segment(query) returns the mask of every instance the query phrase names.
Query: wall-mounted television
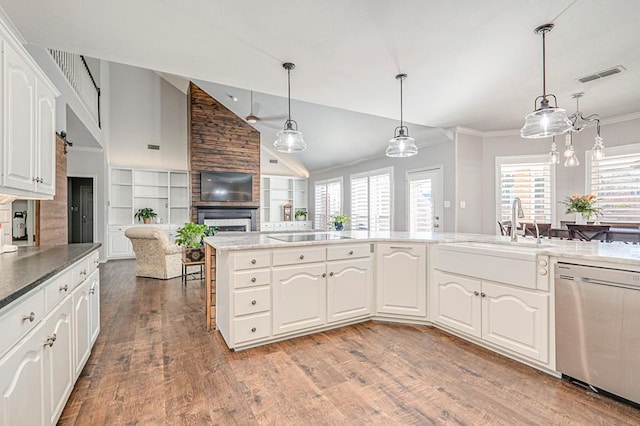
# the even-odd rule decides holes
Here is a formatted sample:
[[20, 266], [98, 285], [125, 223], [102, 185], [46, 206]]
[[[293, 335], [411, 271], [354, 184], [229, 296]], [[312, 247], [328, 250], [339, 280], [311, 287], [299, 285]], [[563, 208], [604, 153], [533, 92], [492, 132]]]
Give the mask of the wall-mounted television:
[[215, 201], [219, 202], [232, 201], [253, 201], [253, 191], [252, 182], [253, 178], [252, 174], [246, 173], [216, 172], [201, 172], [201, 201]]

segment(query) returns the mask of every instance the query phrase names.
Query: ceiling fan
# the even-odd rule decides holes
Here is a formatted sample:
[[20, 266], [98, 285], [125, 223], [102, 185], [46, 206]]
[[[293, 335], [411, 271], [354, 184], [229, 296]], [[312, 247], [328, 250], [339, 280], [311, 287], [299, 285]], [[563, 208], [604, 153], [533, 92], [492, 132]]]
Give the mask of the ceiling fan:
[[265, 117], [261, 117], [258, 115], [259, 111], [259, 104], [255, 104], [256, 110], [254, 114], [253, 91], [250, 91], [250, 103], [251, 101], [250, 109], [250, 113], [245, 118], [246, 121], [251, 124], [255, 124], [259, 122], [264, 125], [268, 127], [278, 128], [281, 126], [268, 122], [275, 121], [280, 121], [287, 117], [286, 115], [281, 115]]

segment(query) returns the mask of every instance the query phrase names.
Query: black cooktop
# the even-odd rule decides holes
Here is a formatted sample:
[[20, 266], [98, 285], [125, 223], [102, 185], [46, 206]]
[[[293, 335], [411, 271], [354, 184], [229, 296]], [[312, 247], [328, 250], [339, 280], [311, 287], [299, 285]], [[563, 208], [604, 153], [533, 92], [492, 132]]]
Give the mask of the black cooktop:
[[345, 239], [349, 239], [352, 237], [348, 237], [337, 234], [290, 234], [286, 235], [269, 236], [269, 238], [275, 239], [280, 241], [289, 242], [297, 242], [320, 241], [336, 240]]

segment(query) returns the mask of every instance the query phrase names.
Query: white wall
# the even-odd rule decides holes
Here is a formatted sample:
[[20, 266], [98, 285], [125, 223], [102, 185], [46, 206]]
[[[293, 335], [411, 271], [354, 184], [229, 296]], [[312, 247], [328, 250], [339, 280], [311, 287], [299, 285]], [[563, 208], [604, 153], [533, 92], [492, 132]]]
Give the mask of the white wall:
[[[110, 165], [163, 169], [177, 169], [184, 170], [188, 168], [187, 145], [187, 96], [170, 84], [153, 71], [119, 64], [111, 63], [109, 69], [110, 96], [109, 101], [109, 134], [107, 143], [108, 159]], [[160, 145], [160, 151], [148, 150], [147, 144]]]
[[[443, 201], [450, 201], [453, 207], [455, 203], [455, 145], [451, 140], [419, 149], [419, 153], [413, 157], [396, 159], [384, 157], [319, 173], [311, 173], [309, 184], [310, 217], [314, 218], [315, 181], [343, 176], [343, 212], [351, 216], [351, 208], [350, 175], [357, 173], [393, 166], [393, 189], [394, 195], [392, 203], [393, 218], [392, 231], [408, 231], [407, 213], [406, 208], [407, 203], [406, 192], [406, 171], [437, 166], [443, 166]], [[453, 231], [455, 226], [455, 216], [453, 208], [445, 208], [442, 223], [442, 231], [449, 232]]]
[[483, 145], [481, 136], [468, 134], [459, 130], [456, 133], [456, 189], [456, 231], [468, 233], [482, 233], [482, 220], [483, 204], [482, 191], [483, 181], [480, 177], [482, 174], [482, 155]]
[[[482, 195], [483, 201], [482, 232], [492, 234], [496, 232], [496, 222], [497, 218], [495, 192], [495, 157], [503, 156], [546, 154], [550, 151], [551, 139], [523, 139], [515, 131], [512, 135], [483, 137], [482, 164]], [[564, 160], [561, 156], [561, 164], [556, 166], [556, 198], [558, 203], [568, 196], [574, 193], [585, 194], [585, 170], [586, 156], [585, 152], [593, 147], [595, 135], [595, 127], [584, 130], [573, 138], [574, 147], [580, 163], [578, 167], [567, 168], [562, 165]], [[629, 120], [602, 124], [601, 131], [605, 148], [610, 147], [636, 143], [640, 143], [640, 117]], [[557, 203], [556, 226], [563, 220], [571, 220], [572, 218], [564, 215], [564, 207]], [[564, 144], [564, 137], [556, 138], [558, 149], [562, 155]]]

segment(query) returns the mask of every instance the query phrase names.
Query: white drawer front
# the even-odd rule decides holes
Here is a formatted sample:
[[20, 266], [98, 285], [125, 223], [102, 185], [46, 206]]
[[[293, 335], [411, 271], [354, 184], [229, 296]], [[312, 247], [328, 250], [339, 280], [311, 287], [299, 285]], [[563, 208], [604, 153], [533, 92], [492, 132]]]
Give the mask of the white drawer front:
[[94, 271], [98, 269], [99, 263], [99, 251], [95, 251], [89, 255], [87, 261], [87, 266], [88, 268], [87, 275], [91, 274]]
[[24, 299], [15, 306], [9, 309], [0, 316], [0, 328], [2, 335], [0, 342], [0, 356], [16, 342], [38, 324], [45, 317], [45, 299], [44, 292], [40, 289], [36, 289], [33, 294]]
[[261, 312], [269, 311], [271, 307], [270, 300], [270, 288], [267, 287], [253, 289], [237, 290], [235, 292], [235, 299], [234, 303], [235, 309], [235, 315], [239, 316]]
[[61, 275], [57, 277], [44, 287], [46, 307], [46, 312], [50, 311], [55, 306], [64, 298], [71, 293], [72, 288], [71, 277], [71, 271], [67, 270]]
[[253, 287], [254, 286], [266, 285], [270, 283], [270, 269], [263, 269], [261, 270], [250, 270], [241, 272], [237, 272], [234, 274], [235, 288]]
[[88, 263], [88, 259], [84, 259], [79, 261], [71, 268], [72, 280], [71, 279], [72, 288], [75, 288], [79, 284], [85, 280], [89, 273]]
[[271, 315], [268, 313], [247, 317], [238, 318], [234, 319], [235, 341], [236, 344], [263, 338], [270, 336]]
[[234, 269], [238, 270], [270, 267], [270, 253], [267, 251], [262, 251], [258, 252], [234, 253]]
[[326, 258], [326, 250], [323, 246], [322, 248], [302, 248], [279, 250], [275, 250], [273, 253], [273, 266], [285, 265], [300, 264], [318, 262], [323, 262]]
[[357, 244], [351, 245], [335, 244], [337, 245], [332, 245], [327, 248], [327, 260], [339, 260], [352, 258], [369, 257], [371, 254], [370, 244]]

